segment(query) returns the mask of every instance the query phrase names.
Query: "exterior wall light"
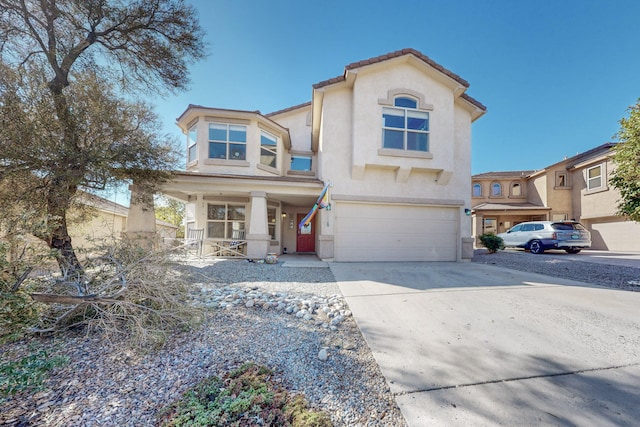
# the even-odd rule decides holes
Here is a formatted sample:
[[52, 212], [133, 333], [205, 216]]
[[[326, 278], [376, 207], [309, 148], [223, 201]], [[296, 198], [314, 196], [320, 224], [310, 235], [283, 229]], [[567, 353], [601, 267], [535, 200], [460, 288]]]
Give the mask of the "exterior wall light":
[[473, 215], [472, 214], [472, 210], [467, 208], [465, 208], [465, 211], [464, 209], [466, 215], [469, 216]]

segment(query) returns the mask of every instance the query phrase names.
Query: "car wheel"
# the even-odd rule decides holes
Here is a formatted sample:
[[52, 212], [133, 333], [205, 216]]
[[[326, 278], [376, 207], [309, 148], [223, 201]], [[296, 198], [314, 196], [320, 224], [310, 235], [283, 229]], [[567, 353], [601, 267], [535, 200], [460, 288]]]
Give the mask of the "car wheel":
[[576, 254], [580, 252], [582, 250], [580, 249], [566, 249], [566, 252], [570, 254]]
[[544, 252], [544, 248], [542, 244], [539, 240], [533, 240], [533, 241], [529, 243], [529, 250], [534, 254], [541, 254]]

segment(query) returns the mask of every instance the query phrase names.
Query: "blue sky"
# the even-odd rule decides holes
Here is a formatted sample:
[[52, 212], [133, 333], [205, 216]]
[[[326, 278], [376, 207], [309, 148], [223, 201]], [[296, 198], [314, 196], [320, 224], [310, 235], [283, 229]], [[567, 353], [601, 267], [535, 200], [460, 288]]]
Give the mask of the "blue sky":
[[404, 48], [415, 48], [471, 83], [467, 93], [487, 106], [488, 112], [474, 123], [472, 131], [472, 173], [505, 170], [539, 169], [612, 140], [626, 111], [640, 96], [640, 39], [637, 32], [640, 19], [640, 0], [545, 0], [531, 1], [509, 0], [396, 0], [392, 2], [323, 0], [316, 2], [301, 0], [190, 0], [198, 8], [200, 22], [207, 32], [209, 58], [192, 66], [190, 91], [162, 99], [151, 99], [164, 122], [167, 131], [184, 140], [174, 121], [190, 103], [212, 107], [270, 112], [311, 101], [312, 84], [343, 74], [345, 65]]

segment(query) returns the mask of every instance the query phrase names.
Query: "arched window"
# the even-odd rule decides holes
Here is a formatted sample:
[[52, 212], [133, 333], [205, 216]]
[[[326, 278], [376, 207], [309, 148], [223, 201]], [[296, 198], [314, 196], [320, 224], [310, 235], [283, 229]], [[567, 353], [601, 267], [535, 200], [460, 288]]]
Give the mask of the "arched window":
[[522, 196], [522, 188], [520, 183], [518, 182], [514, 182], [516, 183], [512, 183], [511, 188], [511, 196], [515, 197], [519, 197]]
[[474, 183], [473, 186], [473, 191], [472, 196], [475, 197], [481, 197], [482, 195], [482, 185], [479, 183]]
[[502, 188], [501, 184], [496, 182], [497, 183], [492, 183], [491, 190], [491, 195], [495, 197], [502, 196]]
[[418, 102], [416, 99], [405, 96], [399, 96], [394, 99], [393, 107], [382, 107], [383, 121], [383, 137], [382, 146], [386, 149], [395, 149], [409, 151], [429, 152], [429, 112], [417, 110]]

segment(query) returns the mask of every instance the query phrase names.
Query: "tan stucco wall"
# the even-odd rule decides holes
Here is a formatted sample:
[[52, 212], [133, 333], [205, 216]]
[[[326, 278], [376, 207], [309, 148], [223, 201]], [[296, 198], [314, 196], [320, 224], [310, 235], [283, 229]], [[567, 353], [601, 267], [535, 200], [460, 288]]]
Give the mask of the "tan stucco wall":
[[86, 249], [102, 244], [104, 240], [110, 240], [120, 238], [126, 227], [127, 218], [121, 215], [114, 213], [110, 213], [99, 210], [93, 209], [80, 216], [78, 212], [72, 212], [69, 216], [69, 233], [71, 237], [74, 248], [81, 248]]

